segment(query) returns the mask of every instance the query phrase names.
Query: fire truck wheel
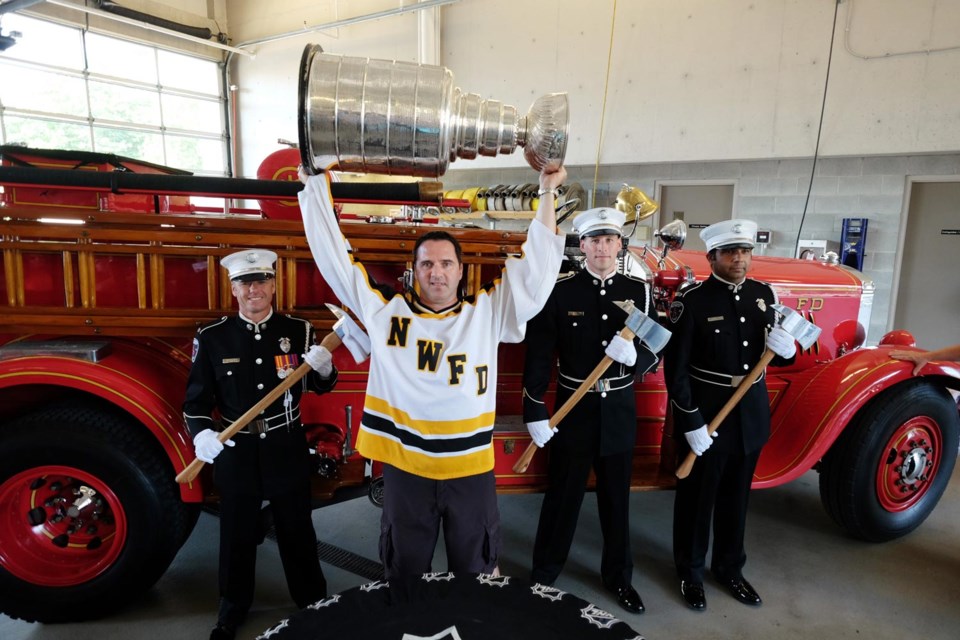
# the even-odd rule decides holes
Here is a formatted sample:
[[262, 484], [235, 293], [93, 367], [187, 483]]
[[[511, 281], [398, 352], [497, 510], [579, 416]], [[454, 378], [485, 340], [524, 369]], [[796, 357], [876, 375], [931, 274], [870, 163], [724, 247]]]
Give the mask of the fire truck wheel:
[[376, 506], [382, 508], [384, 503], [384, 481], [382, 475], [372, 480], [369, 486], [368, 493], [368, 497], [371, 503]]
[[51, 408], [19, 418], [0, 429], [0, 609], [10, 617], [49, 623], [95, 618], [110, 612], [150, 588], [165, 571], [196, 521], [196, 514], [182, 504], [169, 460], [142, 426], [109, 409], [75, 406]]
[[915, 380], [897, 386], [880, 395], [860, 411], [822, 461], [820, 479], [821, 499], [830, 517], [854, 537], [873, 542], [883, 542], [905, 535], [921, 524], [933, 510], [945, 490], [956, 462], [960, 427], [956, 404], [945, 390], [922, 380]]

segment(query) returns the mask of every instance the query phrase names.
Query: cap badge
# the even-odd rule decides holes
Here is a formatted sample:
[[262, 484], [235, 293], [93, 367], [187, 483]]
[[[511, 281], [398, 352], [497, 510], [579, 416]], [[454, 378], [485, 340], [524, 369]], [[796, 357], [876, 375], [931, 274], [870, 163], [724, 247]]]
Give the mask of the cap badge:
[[605, 210], [601, 209], [598, 214], [599, 219], [605, 219], [609, 216]]
[[285, 337], [281, 337], [279, 340], [279, 344], [280, 348], [283, 353], [289, 353], [291, 346], [291, 342], [289, 338]]
[[732, 228], [732, 232], [737, 234], [741, 233], [741, 225], [739, 224], [735, 224]]

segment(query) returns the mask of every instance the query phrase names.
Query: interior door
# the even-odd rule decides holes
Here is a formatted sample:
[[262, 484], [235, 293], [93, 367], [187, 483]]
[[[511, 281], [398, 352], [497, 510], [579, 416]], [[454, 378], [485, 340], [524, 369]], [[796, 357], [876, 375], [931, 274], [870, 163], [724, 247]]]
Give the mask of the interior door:
[[[911, 190], [893, 325], [893, 329], [905, 329], [913, 333], [919, 347], [930, 350], [960, 343], [960, 280], [957, 276], [957, 257], [960, 251], [960, 182], [913, 182]], [[866, 249], [869, 253], [869, 238]]]
[[684, 249], [705, 251], [705, 246], [699, 236], [700, 231], [711, 224], [732, 218], [734, 187], [731, 183], [722, 185], [662, 185], [660, 189], [660, 227], [676, 219], [681, 219], [686, 223], [688, 231]]

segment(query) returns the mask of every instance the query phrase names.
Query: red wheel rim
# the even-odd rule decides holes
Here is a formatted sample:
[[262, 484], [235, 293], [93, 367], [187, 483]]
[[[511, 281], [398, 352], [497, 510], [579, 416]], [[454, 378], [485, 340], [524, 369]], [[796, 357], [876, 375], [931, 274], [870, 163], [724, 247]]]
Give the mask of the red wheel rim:
[[113, 565], [123, 548], [127, 532], [127, 522], [120, 501], [107, 484], [95, 476], [72, 467], [50, 465], [32, 468], [9, 478], [0, 485], [0, 564], [9, 572], [25, 582], [46, 587], [68, 587], [84, 583], [96, 577]]
[[934, 420], [925, 416], [918, 416], [903, 423], [892, 434], [884, 450], [885, 456], [878, 466], [876, 478], [877, 493], [881, 507], [891, 512], [905, 511], [923, 499], [939, 469], [942, 456], [943, 444], [940, 429]]

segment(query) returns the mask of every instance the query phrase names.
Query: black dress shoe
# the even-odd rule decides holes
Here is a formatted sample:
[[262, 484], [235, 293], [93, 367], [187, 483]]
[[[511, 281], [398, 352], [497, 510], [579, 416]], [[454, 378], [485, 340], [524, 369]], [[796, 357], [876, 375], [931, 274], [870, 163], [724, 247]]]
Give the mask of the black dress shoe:
[[748, 581], [742, 577], [739, 577], [726, 580], [725, 585], [736, 600], [747, 605], [757, 606], [761, 604], [762, 600], [758, 594]]
[[211, 632], [210, 636], [210, 640], [234, 640], [236, 633], [236, 629], [230, 626], [218, 623]]
[[617, 588], [613, 590], [617, 597], [618, 604], [624, 609], [631, 613], [640, 614], [644, 613], [645, 609], [644, 605], [637, 591], [631, 586]]
[[706, 607], [706, 602], [703, 583], [681, 580], [680, 587], [681, 595], [688, 606], [692, 609], [698, 611], [704, 611]]

